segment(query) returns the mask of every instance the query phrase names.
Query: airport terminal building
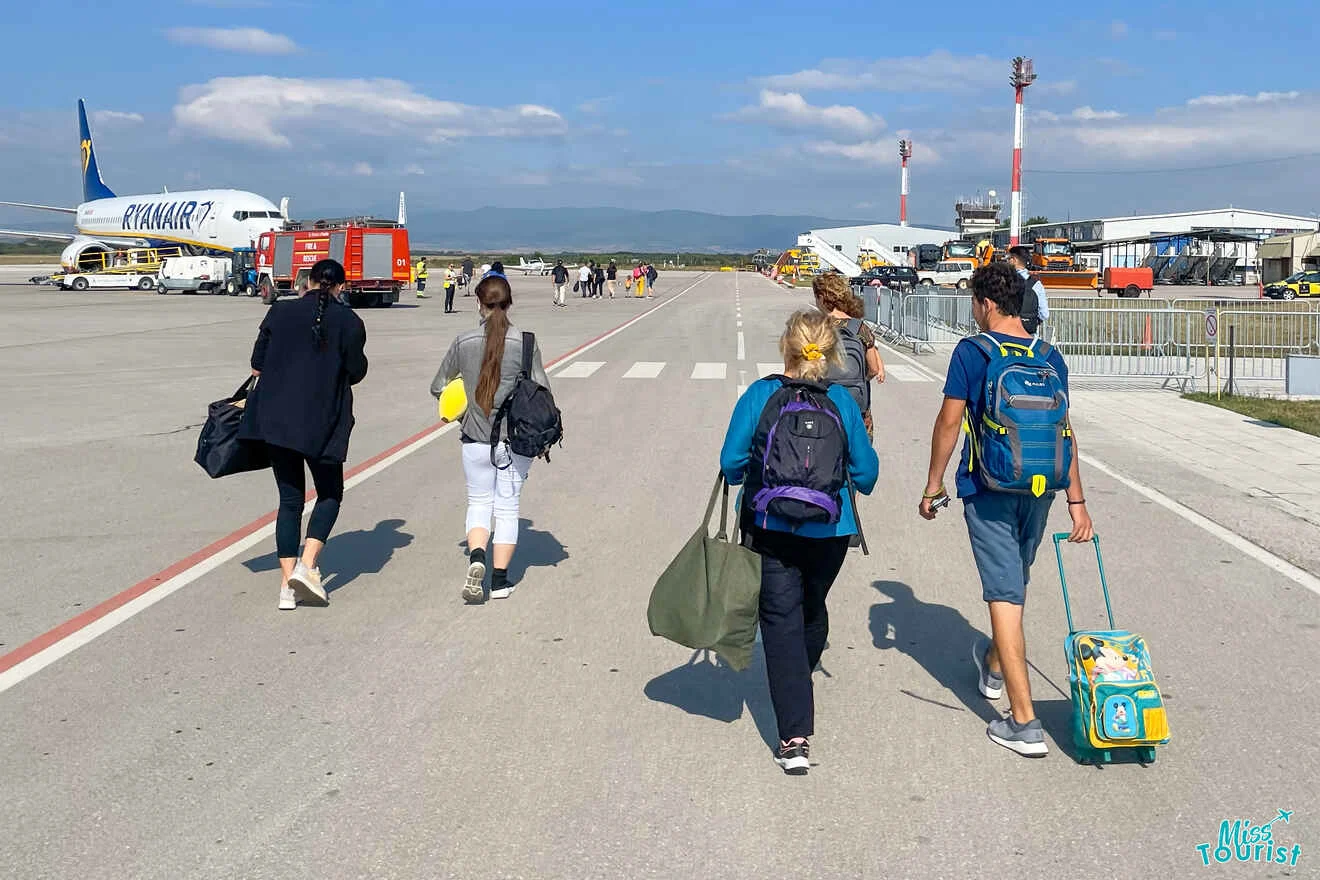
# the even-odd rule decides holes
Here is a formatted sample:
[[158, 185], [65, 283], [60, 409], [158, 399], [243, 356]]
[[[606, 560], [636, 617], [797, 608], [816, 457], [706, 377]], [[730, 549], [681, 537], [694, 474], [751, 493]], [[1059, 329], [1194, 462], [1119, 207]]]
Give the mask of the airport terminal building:
[[[1214, 210], [1055, 222], [1023, 228], [1022, 243], [1029, 243], [1039, 238], [1067, 238], [1078, 248], [1099, 251], [1103, 266], [1141, 266], [1151, 254], [1186, 253], [1204, 255], [1214, 252], [1219, 256], [1236, 258], [1239, 269], [1252, 270], [1258, 265], [1260, 243], [1271, 237], [1320, 230], [1320, 219], [1229, 207]], [[1007, 245], [1007, 231], [996, 231], [996, 244]]]
[[927, 228], [880, 223], [864, 225], [810, 230], [810, 233], [824, 240], [854, 260], [868, 239], [872, 239], [884, 247], [904, 257], [910, 249], [923, 244], [941, 245], [945, 242], [960, 237], [954, 229]]

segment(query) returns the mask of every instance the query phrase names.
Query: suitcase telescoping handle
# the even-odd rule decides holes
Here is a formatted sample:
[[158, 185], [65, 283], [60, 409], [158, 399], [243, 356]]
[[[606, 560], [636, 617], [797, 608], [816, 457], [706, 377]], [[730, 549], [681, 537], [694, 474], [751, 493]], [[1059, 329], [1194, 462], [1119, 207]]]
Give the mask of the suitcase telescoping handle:
[[[1070, 634], [1078, 632], [1073, 623], [1068, 590], [1064, 569], [1061, 550], [1062, 543], [1071, 536], [1068, 532], [1054, 534], [1053, 539], [1059, 571], [1061, 585]], [[1098, 535], [1093, 535], [1092, 542], [1095, 548], [1101, 583], [1105, 601], [1109, 624], [1111, 631], [1116, 628], [1113, 616], [1102, 557], [1100, 550]]]

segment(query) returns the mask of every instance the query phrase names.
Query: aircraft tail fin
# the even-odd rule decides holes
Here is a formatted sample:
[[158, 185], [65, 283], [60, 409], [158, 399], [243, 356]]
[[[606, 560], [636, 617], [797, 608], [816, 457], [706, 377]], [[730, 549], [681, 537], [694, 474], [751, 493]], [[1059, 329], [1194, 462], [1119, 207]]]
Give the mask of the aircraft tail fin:
[[96, 158], [86, 113], [84, 101], [79, 98], [78, 105], [81, 161], [83, 176], [83, 186], [84, 202], [116, 197], [114, 193], [105, 185], [101, 178]]

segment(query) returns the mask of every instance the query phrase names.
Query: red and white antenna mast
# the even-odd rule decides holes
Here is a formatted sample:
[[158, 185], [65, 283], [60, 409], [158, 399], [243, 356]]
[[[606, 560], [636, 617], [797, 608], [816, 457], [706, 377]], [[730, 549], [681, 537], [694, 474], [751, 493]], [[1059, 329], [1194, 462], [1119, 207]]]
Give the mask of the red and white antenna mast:
[[1012, 181], [1010, 246], [1018, 246], [1020, 237], [1022, 197], [1021, 190], [1021, 160], [1023, 144], [1024, 114], [1023, 98], [1025, 89], [1036, 80], [1032, 59], [1020, 57], [1013, 58], [1011, 83], [1014, 87], [1016, 92], [1013, 155]]
[[909, 192], [909, 182], [908, 161], [912, 156], [913, 148], [911, 140], [899, 140], [899, 154], [902, 166], [901, 179], [900, 214], [900, 225], [904, 227], [908, 226], [907, 217], [907, 200]]

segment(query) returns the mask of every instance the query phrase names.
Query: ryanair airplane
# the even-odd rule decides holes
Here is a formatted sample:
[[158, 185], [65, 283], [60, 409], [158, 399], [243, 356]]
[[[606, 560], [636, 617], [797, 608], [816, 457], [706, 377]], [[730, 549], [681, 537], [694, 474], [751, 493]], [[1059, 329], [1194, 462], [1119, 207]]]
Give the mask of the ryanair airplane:
[[76, 268], [83, 253], [134, 247], [182, 246], [184, 252], [196, 255], [231, 253], [236, 247], [252, 247], [262, 233], [282, 228], [285, 214], [267, 199], [249, 192], [230, 190], [211, 190], [118, 197], [101, 179], [83, 100], [78, 101], [84, 200], [76, 209], [0, 201], [0, 205], [56, 212], [75, 215], [75, 233], [27, 232], [16, 230], [0, 230], [1, 235], [68, 241], [60, 262], [66, 268]]

